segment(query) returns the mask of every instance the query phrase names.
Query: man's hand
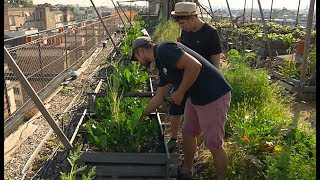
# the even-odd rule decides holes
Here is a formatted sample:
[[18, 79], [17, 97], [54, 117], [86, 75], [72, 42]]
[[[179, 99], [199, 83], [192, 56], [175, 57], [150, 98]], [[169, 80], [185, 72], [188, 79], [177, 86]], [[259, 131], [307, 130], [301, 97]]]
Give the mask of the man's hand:
[[140, 117], [139, 120], [142, 120], [145, 116], [150, 115], [146, 113], [146, 109], [145, 108], [142, 112]]
[[143, 119], [145, 115], [144, 112], [144, 110], [140, 116], [139, 121]]
[[181, 103], [184, 97], [184, 93], [180, 93], [179, 91], [175, 91], [172, 95], [171, 98], [174, 104], [175, 103], [177, 105], [181, 105]]
[[181, 36], [179, 37], [177, 37], [176, 40], [177, 42], [181, 42]]

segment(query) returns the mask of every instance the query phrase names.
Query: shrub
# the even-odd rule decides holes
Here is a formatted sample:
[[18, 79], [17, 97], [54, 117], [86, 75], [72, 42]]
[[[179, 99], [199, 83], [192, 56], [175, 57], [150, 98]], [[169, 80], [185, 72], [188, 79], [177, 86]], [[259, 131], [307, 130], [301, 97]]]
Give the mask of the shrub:
[[180, 29], [177, 23], [170, 19], [171, 20], [166, 21], [162, 20], [160, 20], [160, 22], [157, 26], [155, 31], [152, 36], [152, 39], [155, 41], [153, 42], [159, 43], [165, 41], [171, 41], [176, 42], [176, 40], [180, 35]]

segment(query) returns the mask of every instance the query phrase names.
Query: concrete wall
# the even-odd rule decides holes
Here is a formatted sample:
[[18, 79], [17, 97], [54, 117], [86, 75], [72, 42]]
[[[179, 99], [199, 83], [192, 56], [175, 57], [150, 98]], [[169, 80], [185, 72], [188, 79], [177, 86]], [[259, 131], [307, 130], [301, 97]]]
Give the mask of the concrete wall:
[[8, 10], [8, 6], [6, 5], [4, 5], [4, 30], [9, 30], [10, 26], [9, 21]]
[[46, 25], [46, 29], [51, 29], [56, 28], [56, 15], [55, 11], [51, 11], [47, 6], [45, 9], [45, 11]]
[[27, 14], [32, 15], [35, 9], [36, 8], [11, 8], [9, 7], [8, 9], [9, 25], [12, 26], [20, 27], [24, 27], [24, 25], [28, 18], [30, 18], [30, 16], [27, 16]]

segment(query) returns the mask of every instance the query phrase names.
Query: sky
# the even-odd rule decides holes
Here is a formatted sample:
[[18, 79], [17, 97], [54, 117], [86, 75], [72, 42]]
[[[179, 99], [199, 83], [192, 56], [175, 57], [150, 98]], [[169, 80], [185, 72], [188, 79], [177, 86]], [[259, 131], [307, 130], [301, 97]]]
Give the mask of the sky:
[[[90, 0], [33, 0], [34, 4], [41, 4], [46, 3], [46, 2], [54, 5], [55, 4], [72, 4], [74, 5], [79, 4], [79, 6], [91, 6], [91, 4]], [[285, 6], [288, 10], [289, 9], [297, 10], [299, 0], [273, 0], [273, 6], [274, 9], [278, 8], [281, 9]], [[228, 0], [230, 8], [233, 9], [243, 9], [244, 4], [245, 0]], [[210, 1], [212, 8], [225, 8], [227, 7], [226, 0], [210, 0]], [[93, 0], [94, 4], [97, 6], [106, 6], [113, 7], [111, 0]], [[262, 8], [265, 9], [270, 9], [271, 7], [271, 2], [272, 0], [260, 0]], [[300, 9], [306, 9], [310, 3], [310, 0], [301, 0], [300, 7]], [[209, 7], [208, 0], [199, 0], [200, 3], [205, 6]], [[251, 6], [252, 0], [247, 0], [246, 4], [246, 8], [251, 8]], [[253, 7], [255, 8], [259, 8], [257, 0], [253, 0]], [[138, 5], [142, 5], [142, 6], [146, 5], [146, 1], [140, 1]], [[131, 3], [128, 2], [124, 3], [120, 3], [122, 4], [126, 4], [131, 5], [129, 4]], [[115, 4], [118, 0], [114, 0]], [[124, 0], [119, 0], [119, 2], [123, 1]]]

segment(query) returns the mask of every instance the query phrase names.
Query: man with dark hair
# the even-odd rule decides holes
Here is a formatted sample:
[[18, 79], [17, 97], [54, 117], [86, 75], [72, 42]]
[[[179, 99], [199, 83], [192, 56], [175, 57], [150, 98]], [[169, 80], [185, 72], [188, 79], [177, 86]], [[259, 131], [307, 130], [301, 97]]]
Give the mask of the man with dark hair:
[[230, 105], [231, 97], [231, 88], [221, 73], [203, 57], [189, 48], [180, 43], [169, 42], [165, 42], [158, 45], [153, 44], [149, 37], [139, 37], [134, 41], [132, 46], [133, 52], [131, 60], [137, 60], [146, 67], [150, 67], [150, 64], [154, 62], [159, 71], [160, 80], [156, 95], [152, 99], [144, 110], [144, 115], [148, 115], [156, 109], [163, 103], [165, 95], [170, 91], [170, 84], [178, 88], [171, 96], [172, 102], [180, 106], [185, 96], [188, 96], [184, 111], [184, 119], [182, 128], [184, 160], [183, 164], [178, 173], [178, 179], [192, 179], [192, 169], [194, 157], [196, 150], [196, 139], [202, 131], [204, 135], [205, 144], [214, 156], [215, 165], [218, 179], [226, 179], [227, 167], [227, 154], [223, 147], [224, 129], [227, 113]]
[[[183, 44], [201, 55], [218, 69], [219, 69], [220, 65], [220, 58], [222, 54], [221, 44], [219, 35], [217, 30], [211, 26], [200, 19], [198, 15], [196, 7], [196, 3], [188, 2], [179, 2], [175, 4], [175, 9], [171, 13], [173, 18], [179, 25], [182, 30], [181, 35], [177, 40]], [[175, 148], [177, 143], [178, 135], [179, 128], [183, 113], [186, 100], [186, 97], [180, 107], [172, 103], [170, 104], [170, 108], [169, 115], [170, 113], [171, 131], [171, 138], [168, 139], [167, 145], [170, 151], [171, 151]], [[171, 92], [174, 92], [178, 87], [173, 87]]]

